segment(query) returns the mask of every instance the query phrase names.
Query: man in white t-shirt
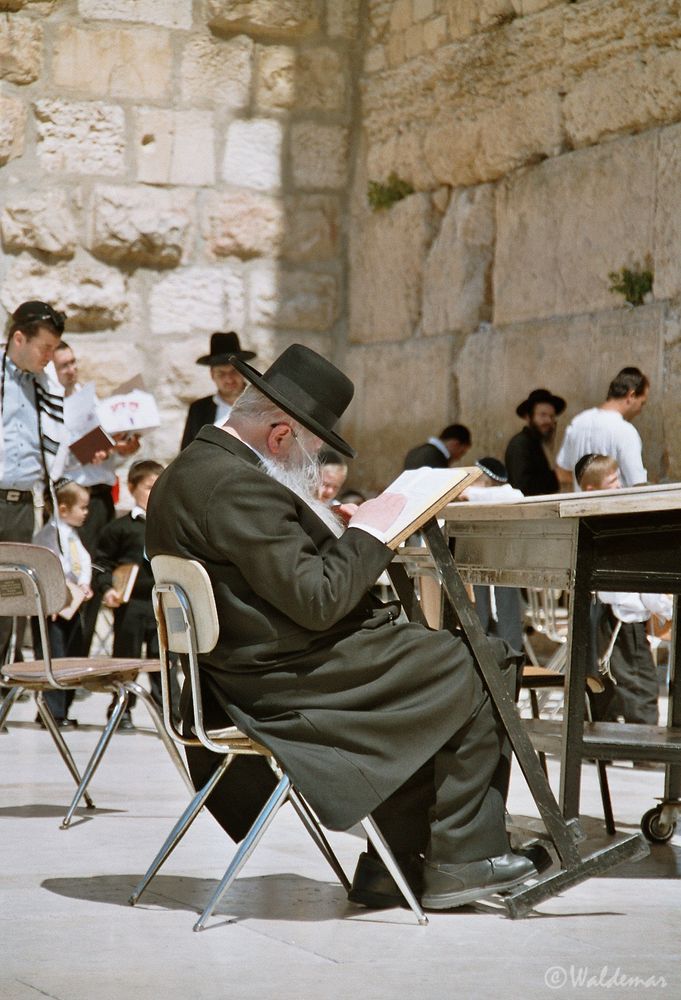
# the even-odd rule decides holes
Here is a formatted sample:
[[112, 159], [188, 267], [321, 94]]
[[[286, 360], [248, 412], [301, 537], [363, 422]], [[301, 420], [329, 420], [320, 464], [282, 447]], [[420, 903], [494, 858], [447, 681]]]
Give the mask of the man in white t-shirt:
[[619, 467], [622, 486], [626, 487], [645, 484], [647, 480], [647, 472], [642, 463], [642, 444], [640, 436], [631, 422], [639, 415], [648, 398], [650, 380], [636, 367], [625, 367], [615, 377], [610, 384], [605, 402], [599, 406], [583, 411], [575, 416], [566, 431], [556, 462], [556, 473], [561, 483], [577, 488], [574, 478], [574, 467], [582, 456], [589, 453], [608, 455], [615, 458]]

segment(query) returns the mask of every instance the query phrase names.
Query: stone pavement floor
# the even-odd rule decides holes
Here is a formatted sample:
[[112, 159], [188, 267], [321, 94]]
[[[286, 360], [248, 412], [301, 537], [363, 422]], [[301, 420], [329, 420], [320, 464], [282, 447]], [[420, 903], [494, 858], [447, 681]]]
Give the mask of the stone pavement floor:
[[[283, 809], [204, 933], [192, 933], [192, 925], [229, 860], [231, 844], [209, 815], [203, 813], [134, 909], [127, 898], [187, 801], [187, 791], [151, 728], [143, 706], [135, 707], [136, 734], [117, 734], [92, 784], [95, 812], [80, 809], [70, 830], [58, 829], [74, 787], [47, 734], [34, 724], [35, 708], [31, 701], [14, 706], [7, 735], [0, 736], [0, 873], [2, 888], [0, 947], [0, 999], [5, 1000], [83, 1000], [225, 998], [240, 1000], [298, 1000], [357, 997], [363, 1000], [500, 997], [511, 1000], [557, 997], [681, 997], [681, 829], [667, 845], [654, 845], [650, 857], [579, 885], [543, 904], [526, 919], [510, 920], [499, 905], [489, 901], [449, 913], [432, 913], [428, 927], [418, 927], [409, 911], [369, 912], [351, 905], [291, 809]], [[636, 831], [642, 815], [663, 791], [663, 773], [622, 766], [609, 768], [616, 819], [622, 832]], [[94, 694], [72, 706], [81, 728], [65, 736], [82, 766], [103, 722], [108, 698]], [[584, 765], [583, 824], [595, 844], [605, 843], [594, 767]], [[514, 818], [536, 818], [536, 810], [516, 768], [509, 803]], [[363, 840], [354, 832], [330, 835], [342, 863], [351, 874]]]

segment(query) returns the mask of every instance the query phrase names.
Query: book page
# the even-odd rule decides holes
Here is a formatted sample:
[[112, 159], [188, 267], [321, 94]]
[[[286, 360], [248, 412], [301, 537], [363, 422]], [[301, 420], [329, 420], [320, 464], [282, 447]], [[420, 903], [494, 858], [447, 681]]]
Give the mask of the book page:
[[466, 467], [446, 469], [423, 467], [419, 469], [404, 471], [385, 489], [383, 493], [402, 494], [408, 498], [404, 508], [393, 522], [382, 534], [384, 543], [395, 548], [466, 487], [476, 480], [482, 472], [476, 467]]

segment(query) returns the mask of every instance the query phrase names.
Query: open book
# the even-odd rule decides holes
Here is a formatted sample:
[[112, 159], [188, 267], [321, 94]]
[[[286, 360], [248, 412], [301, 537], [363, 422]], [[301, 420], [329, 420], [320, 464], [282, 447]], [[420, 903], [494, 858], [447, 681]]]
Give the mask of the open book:
[[112, 572], [112, 586], [119, 596], [122, 603], [127, 603], [132, 593], [139, 571], [139, 565], [136, 563], [124, 563], [115, 567]]
[[393, 522], [383, 533], [383, 542], [394, 550], [482, 474], [478, 467], [466, 467], [447, 469], [424, 467], [418, 469], [404, 471], [385, 489], [384, 493], [401, 494], [407, 496], [407, 504]]

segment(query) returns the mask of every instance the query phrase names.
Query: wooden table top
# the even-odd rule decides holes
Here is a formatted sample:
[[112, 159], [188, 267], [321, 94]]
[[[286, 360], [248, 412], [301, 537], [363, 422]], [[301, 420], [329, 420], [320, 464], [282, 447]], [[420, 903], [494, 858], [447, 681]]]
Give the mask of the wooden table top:
[[602, 515], [637, 513], [649, 511], [672, 510], [681, 508], [681, 482], [621, 489], [561, 494], [531, 497], [512, 503], [482, 503], [459, 501], [450, 503], [437, 515], [450, 522], [501, 521], [516, 521], [573, 518]]

